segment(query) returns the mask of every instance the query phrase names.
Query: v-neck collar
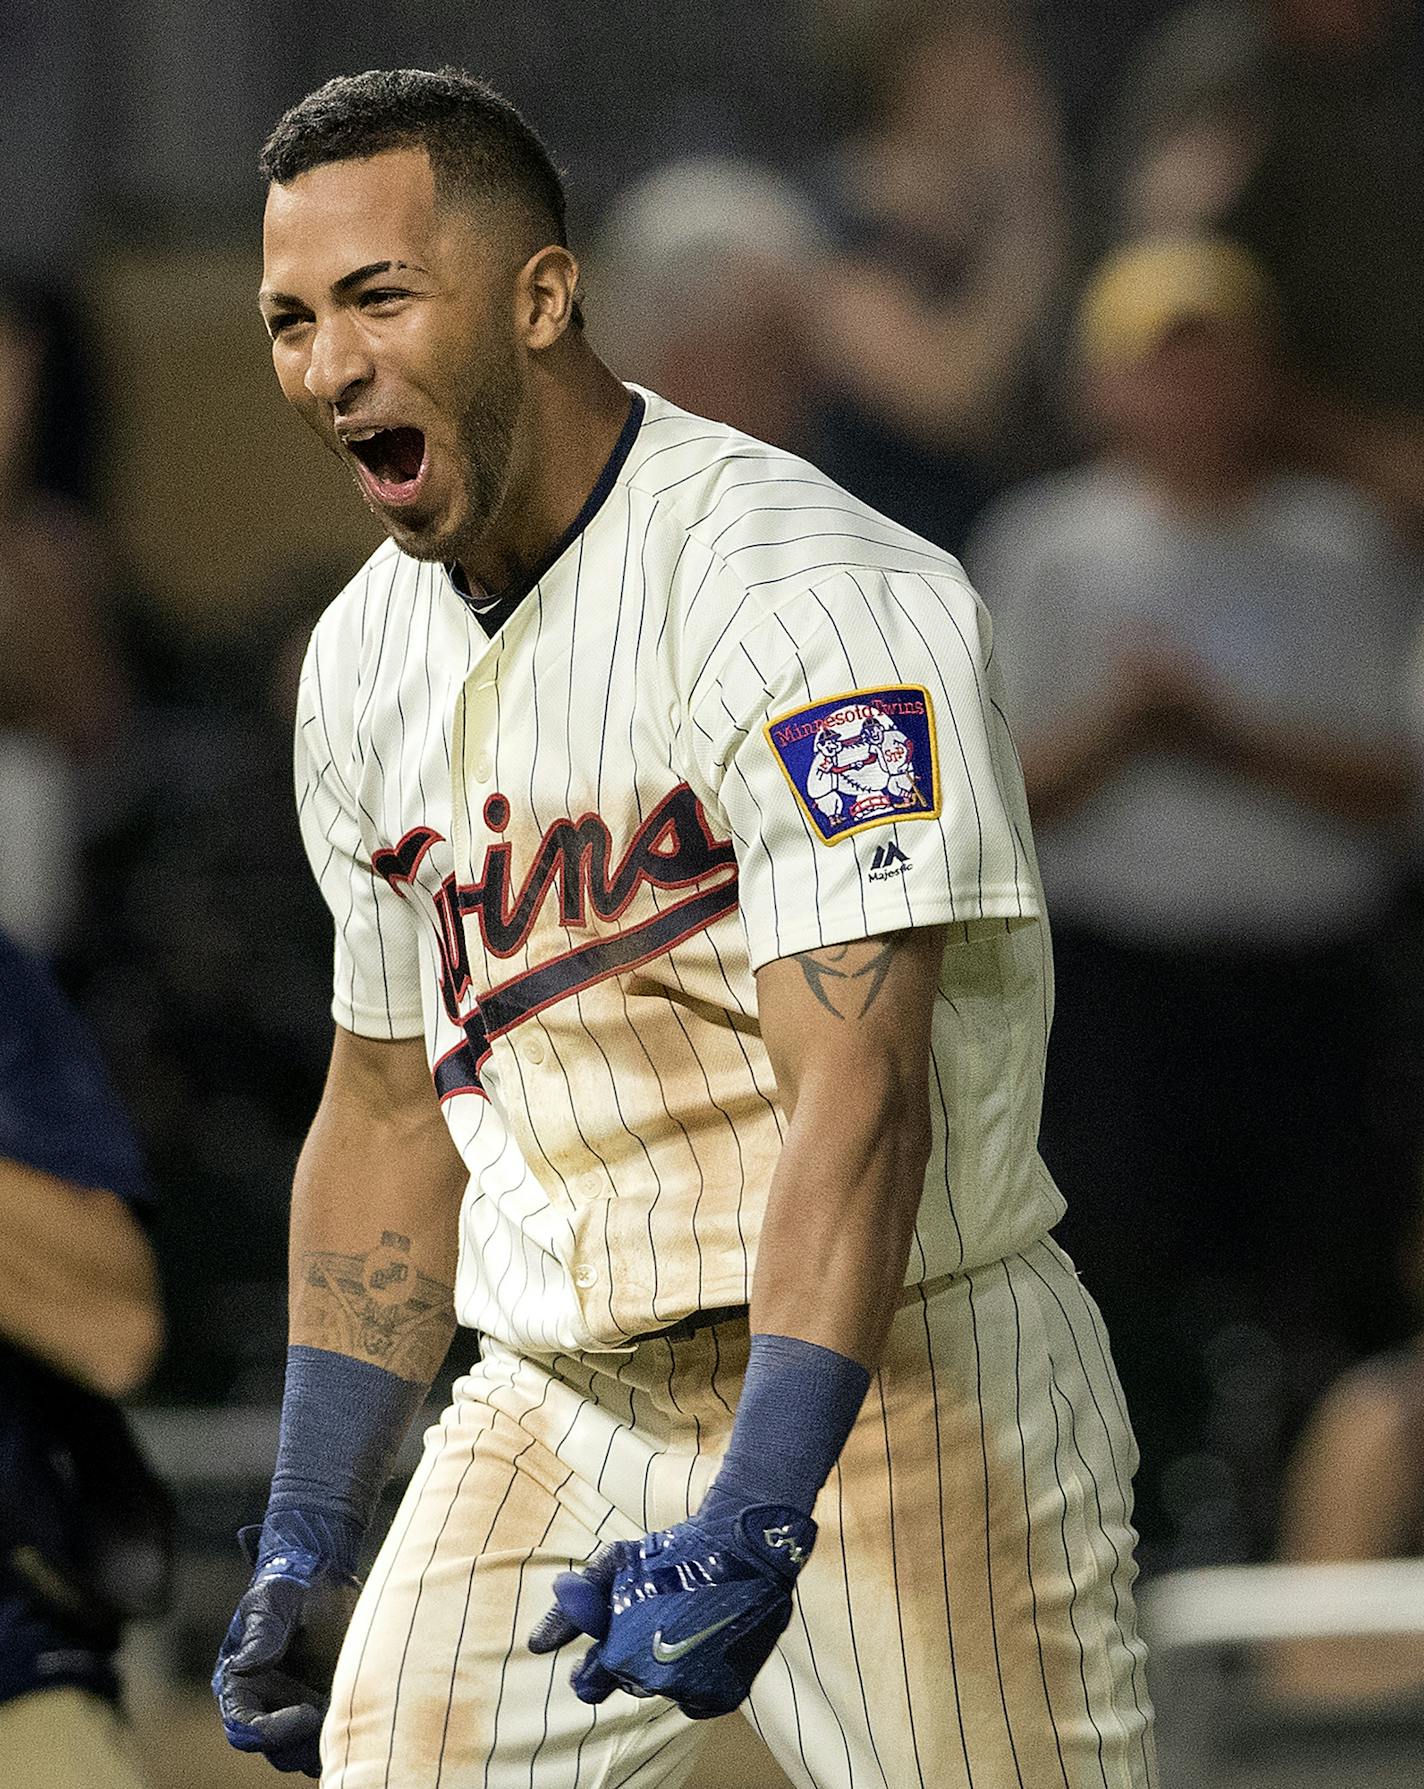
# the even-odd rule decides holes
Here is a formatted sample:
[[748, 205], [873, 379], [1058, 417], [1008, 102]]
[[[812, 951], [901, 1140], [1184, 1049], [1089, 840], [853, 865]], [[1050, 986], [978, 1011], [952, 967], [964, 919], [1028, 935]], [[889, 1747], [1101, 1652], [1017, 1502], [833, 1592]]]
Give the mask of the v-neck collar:
[[635, 443], [647, 408], [643, 393], [632, 390], [630, 408], [613, 449], [576, 517], [531, 571], [504, 589], [493, 601], [478, 606], [457, 580], [455, 564], [444, 567], [450, 585], [474, 616], [486, 634], [492, 638], [529, 593], [593, 521], [609, 497]]

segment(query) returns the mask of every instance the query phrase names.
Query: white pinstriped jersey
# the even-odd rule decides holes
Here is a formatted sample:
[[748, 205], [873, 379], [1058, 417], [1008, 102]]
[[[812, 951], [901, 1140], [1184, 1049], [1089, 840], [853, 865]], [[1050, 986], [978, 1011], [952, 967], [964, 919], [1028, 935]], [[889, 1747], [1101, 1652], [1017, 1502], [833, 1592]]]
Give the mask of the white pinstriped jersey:
[[1062, 1203], [1035, 1150], [1051, 992], [1049, 948], [1020, 775], [1002, 714], [988, 619], [953, 559], [861, 504], [797, 458], [638, 392], [627, 429], [585, 511], [491, 639], [445, 571], [383, 546], [317, 625], [304, 674], [297, 747], [300, 818], [316, 873], [336, 919], [335, 1018], [361, 1035], [424, 1037], [451, 1131], [470, 1170], [456, 1299], [461, 1321], [527, 1351], [613, 1347], [697, 1309], [745, 1303], [783, 1120], [757, 1024], [754, 971], [770, 959], [920, 924], [950, 927], [932, 1033], [933, 1149], [906, 1279], [926, 1281], [1021, 1250], [1055, 1222]]

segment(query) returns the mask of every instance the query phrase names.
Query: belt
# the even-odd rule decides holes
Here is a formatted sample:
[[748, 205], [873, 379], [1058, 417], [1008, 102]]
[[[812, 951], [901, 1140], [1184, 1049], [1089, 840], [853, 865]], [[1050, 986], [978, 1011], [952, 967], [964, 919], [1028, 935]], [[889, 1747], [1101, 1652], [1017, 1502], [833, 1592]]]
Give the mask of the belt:
[[702, 1330], [732, 1319], [747, 1318], [750, 1308], [743, 1304], [735, 1306], [701, 1309], [667, 1327], [630, 1337], [627, 1346], [633, 1347], [652, 1340], [675, 1342], [687, 1339]]

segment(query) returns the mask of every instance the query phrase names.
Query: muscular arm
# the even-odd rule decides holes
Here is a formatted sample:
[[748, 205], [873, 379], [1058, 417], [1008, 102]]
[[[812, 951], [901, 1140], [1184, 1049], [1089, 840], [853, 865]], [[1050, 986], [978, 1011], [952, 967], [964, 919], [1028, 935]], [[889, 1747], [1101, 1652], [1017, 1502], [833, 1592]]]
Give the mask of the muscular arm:
[[162, 1324], [152, 1250], [130, 1208], [112, 1192], [79, 1186], [0, 1155], [0, 1233], [5, 1239], [4, 1269], [0, 1274], [0, 1334], [73, 1380], [106, 1396], [121, 1397], [135, 1390], [149, 1372], [161, 1342]]
[[289, 1338], [291, 1343], [345, 1353], [417, 1383], [428, 1382], [440, 1366], [455, 1327], [453, 1299], [460, 1205], [467, 1175], [442, 1117], [420, 1039], [379, 1042], [338, 1029], [323, 1097], [297, 1165], [291, 1213]]
[[752, 1331], [809, 1340], [874, 1369], [900, 1295], [930, 1147], [928, 1088], [931, 1013], [944, 945], [943, 928], [924, 928], [817, 950], [766, 964], [757, 976], [760, 1022], [790, 1124], [771, 1189], [761, 1237], [751, 1309]]

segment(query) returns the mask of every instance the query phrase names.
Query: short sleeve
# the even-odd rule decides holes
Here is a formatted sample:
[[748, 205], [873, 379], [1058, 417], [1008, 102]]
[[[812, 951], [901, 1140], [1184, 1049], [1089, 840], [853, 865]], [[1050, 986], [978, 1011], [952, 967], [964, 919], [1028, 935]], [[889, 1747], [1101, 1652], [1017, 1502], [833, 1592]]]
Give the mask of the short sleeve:
[[422, 1034], [424, 1025], [420, 991], [420, 952], [415, 920], [402, 898], [374, 870], [362, 833], [357, 802], [337, 760], [333, 737], [339, 704], [330, 671], [322, 655], [319, 631], [308, 651], [300, 685], [295, 738], [295, 780], [298, 818], [308, 858], [335, 925], [332, 1013], [338, 1024], [361, 1036], [396, 1039]]
[[847, 571], [778, 607], [728, 650], [693, 704], [693, 732], [701, 776], [730, 827], [738, 857], [741, 907], [754, 970], [773, 958], [897, 929], [946, 923], [972, 930], [1037, 919], [1041, 910], [1020, 775], [991, 658], [989, 618], [961, 576]]

